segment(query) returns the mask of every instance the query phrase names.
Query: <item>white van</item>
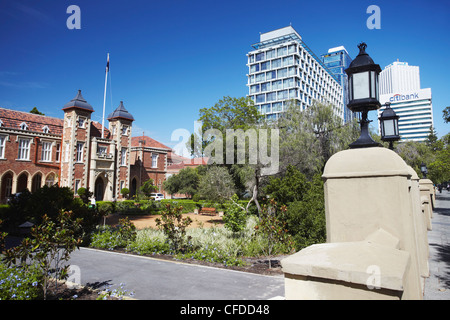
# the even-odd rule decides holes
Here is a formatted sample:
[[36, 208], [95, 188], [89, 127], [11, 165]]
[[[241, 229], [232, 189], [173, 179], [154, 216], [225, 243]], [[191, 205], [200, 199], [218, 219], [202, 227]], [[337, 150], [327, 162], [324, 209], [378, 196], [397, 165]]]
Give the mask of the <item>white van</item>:
[[155, 201], [159, 201], [163, 199], [164, 199], [164, 195], [160, 193], [151, 193], [150, 197], [154, 199]]

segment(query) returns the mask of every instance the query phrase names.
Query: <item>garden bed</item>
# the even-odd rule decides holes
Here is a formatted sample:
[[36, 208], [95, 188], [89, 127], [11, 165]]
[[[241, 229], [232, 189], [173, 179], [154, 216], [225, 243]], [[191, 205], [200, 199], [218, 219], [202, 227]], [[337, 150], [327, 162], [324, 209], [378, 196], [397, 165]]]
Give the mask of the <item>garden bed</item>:
[[[156, 224], [155, 220], [161, 217], [161, 215], [143, 215], [137, 214], [133, 215], [111, 214], [106, 217], [105, 223], [108, 225], [114, 226], [118, 224], [119, 220], [126, 217], [135, 225], [137, 230], [143, 229], [151, 227], [156, 229]], [[224, 223], [222, 219], [219, 215], [203, 215], [191, 213], [183, 214], [183, 218], [186, 217], [190, 217], [193, 222], [188, 228], [194, 228], [203, 227], [207, 228], [212, 227], [218, 227], [223, 226]]]

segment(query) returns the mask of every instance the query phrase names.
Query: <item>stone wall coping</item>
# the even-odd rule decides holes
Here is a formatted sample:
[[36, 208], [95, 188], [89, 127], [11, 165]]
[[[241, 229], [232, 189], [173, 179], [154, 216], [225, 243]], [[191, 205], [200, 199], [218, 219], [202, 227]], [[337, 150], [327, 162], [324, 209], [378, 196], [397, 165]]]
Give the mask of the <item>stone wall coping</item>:
[[403, 291], [407, 272], [410, 261], [410, 253], [382, 244], [366, 241], [359, 241], [357, 242], [349, 242], [316, 244], [306, 248], [286, 258], [281, 261], [283, 272], [289, 274], [321, 278], [325, 281], [332, 280], [364, 285], [368, 285], [369, 277], [373, 276], [374, 271], [379, 270], [379, 284], [381, 288]]

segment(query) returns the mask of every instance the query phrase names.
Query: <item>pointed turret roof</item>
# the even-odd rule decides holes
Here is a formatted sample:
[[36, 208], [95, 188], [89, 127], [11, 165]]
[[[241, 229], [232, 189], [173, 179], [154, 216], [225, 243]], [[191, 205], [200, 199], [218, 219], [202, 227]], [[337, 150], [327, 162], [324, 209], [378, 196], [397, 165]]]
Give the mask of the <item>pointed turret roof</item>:
[[134, 121], [134, 119], [132, 115], [126, 110], [123, 104], [123, 101], [120, 101], [120, 104], [115, 111], [109, 114], [107, 118], [108, 120], [120, 118], [128, 120]]
[[81, 94], [81, 90], [78, 90], [76, 97], [64, 105], [63, 110], [69, 109], [72, 108], [78, 108], [92, 112], [94, 112], [94, 110], [92, 106], [85, 100]]

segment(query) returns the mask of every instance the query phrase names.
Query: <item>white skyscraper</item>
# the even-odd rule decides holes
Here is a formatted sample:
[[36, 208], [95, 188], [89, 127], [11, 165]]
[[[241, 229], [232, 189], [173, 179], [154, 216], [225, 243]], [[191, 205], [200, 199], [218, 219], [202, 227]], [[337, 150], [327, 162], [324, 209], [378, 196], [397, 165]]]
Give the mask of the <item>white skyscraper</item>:
[[386, 67], [380, 74], [380, 94], [392, 94], [402, 92], [407, 92], [421, 89], [420, 88], [420, 75], [418, 66], [409, 66], [407, 62], [402, 62], [396, 61]]
[[380, 101], [382, 108], [378, 110], [378, 117], [385, 108], [384, 105], [387, 101], [399, 117], [399, 131], [402, 141], [424, 141], [427, 137], [433, 124], [432, 97], [430, 88], [420, 89], [420, 75], [418, 66], [409, 66], [407, 62], [402, 62], [396, 61], [389, 65], [381, 72], [379, 77], [380, 89]]
[[292, 26], [279, 29], [260, 34], [260, 41], [252, 46], [255, 50], [248, 52], [248, 79], [249, 95], [253, 100], [259, 111], [269, 119], [277, 119], [279, 114], [286, 110], [288, 101], [294, 100], [302, 110], [312, 105], [314, 100], [332, 105], [336, 114], [344, 120], [343, 90], [336, 76], [327, 68], [321, 59], [317, 57], [303, 41], [301, 37]]

